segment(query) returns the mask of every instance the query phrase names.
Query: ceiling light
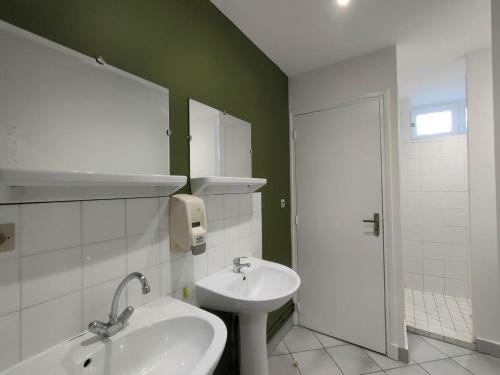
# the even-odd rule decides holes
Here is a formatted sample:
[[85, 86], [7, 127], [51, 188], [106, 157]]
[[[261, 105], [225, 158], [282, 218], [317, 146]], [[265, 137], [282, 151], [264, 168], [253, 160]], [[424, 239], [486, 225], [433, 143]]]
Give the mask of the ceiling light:
[[350, 0], [337, 0], [338, 5], [343, 6], [347, 6], [350, 2]]

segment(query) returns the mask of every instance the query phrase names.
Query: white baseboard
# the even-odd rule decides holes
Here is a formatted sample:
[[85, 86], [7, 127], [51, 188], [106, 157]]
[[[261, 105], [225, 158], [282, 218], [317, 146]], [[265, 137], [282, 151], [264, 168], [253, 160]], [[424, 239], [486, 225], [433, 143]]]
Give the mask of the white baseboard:
[[477, 337], [479, 338], [476, 338], [476, 350], [479, 352], [491, 355], [493, 356], [500, 357], [500, 343], [481, 338]]

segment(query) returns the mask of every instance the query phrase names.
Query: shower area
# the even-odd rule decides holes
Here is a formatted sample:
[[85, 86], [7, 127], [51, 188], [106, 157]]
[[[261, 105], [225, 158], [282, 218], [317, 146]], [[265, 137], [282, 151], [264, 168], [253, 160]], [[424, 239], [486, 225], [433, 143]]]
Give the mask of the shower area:
[[400, 169], [403, 271], [405, 288], [405, 308], [407, 331], [470, 348], [474, 346], [470, 298], [469, 223], [466, 112], [464, 101], [412, 108], [409, 100], [400, 100]]

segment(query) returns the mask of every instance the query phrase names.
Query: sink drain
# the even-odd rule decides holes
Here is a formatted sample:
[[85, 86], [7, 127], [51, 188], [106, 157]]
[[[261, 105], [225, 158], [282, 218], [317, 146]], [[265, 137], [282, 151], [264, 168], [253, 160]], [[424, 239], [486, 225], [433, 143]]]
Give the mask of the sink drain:
[[92, 361], [91, 358], [88, 358], [88, 360], [87, 358], [83, 364], [83, 367], [86, 368], [90, 365]]

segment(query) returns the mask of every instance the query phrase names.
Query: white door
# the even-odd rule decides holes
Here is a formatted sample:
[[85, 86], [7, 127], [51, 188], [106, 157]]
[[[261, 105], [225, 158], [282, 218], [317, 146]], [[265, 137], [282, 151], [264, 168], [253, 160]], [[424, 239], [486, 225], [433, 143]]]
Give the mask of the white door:
[[[295, 148], [296, 202], [298, 219], [297, 232], [297, 266], [302, 282], [299, 292], [300, 309], [299, 324], [306, 327], [382, 353], [386, 353], [383, 231], [382, 222], [381, 99], [372, 99], [330, 109], [294, 116], [294, 125], [296, 133]], [[375, 214], [380, 214], [380, 235], [374, 234], [375, 224], [362, 220], [373, 220]]]

